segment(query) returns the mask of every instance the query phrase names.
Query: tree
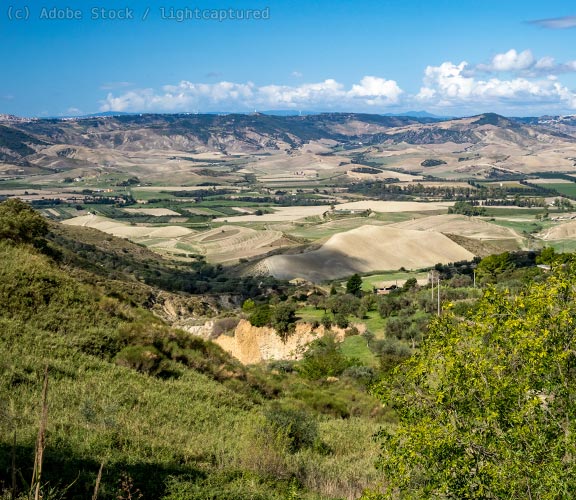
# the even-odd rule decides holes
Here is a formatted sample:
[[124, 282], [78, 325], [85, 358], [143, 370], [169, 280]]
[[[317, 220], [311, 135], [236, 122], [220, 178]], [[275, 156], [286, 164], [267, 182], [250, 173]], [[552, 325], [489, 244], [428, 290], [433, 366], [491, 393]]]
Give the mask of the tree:
[[346, 293], [358, 296], [361, 294], [362, 286], [363, 282], [359, 274], [356, 273], [349, 278], [346, 284]]
[[295, 308], [293, 304], [285, 303], [281, 303], [273, 310], [271, 321], [272, 321], [272, 325], [284, 341], [292, 329], [295, 321]]
[[27, 204], [19, 199], [12, 198], [0, 203], [0, 239], [7, 239], [17, 243], [38, 243], [48, 232], [48, 225], [45, 219]]
[[418, 285], [417, 279], [414, 277], [412, 277], [407, 279], [403, 286], [403, 291], [407, 291], [417, 287]]
[[242, 310], [245, 312], [249, 312], [253, 311], [256, 307], [256, 305], [253, 299], [249, 298], [244, 301], [242, 305]]
[[382, 451], [379, 462], [389, 489], [385, 495], [368, 498], [411, 498], [481, 498], [485, 499], [570, 498], [576, 489], [576, 374], [575, 328], [576, 304], [576, 266], [561, 270], [542, 283], [533, 283], [517, 296], [491, 288], [486, 291], [475, 314], [463, 322], [449, 313], [434, 321], [420, 350], [394, 372], [393, 383], [381, 382], [376, 391], [386, 405], [395, 409], [400, 420], [396, 428], [381, 431]]
[[510, 253], [508, 251], [503, 253], [489, 256], [482, 259], [477, 267], [476, 273], [478, 277], [494, 281], [497, 275], [514, 268], [515, 264]]
[[270, 324], [272, 316], [272, 310], [268, 304], [262, 305], [255, 308], [249, 319], [252, 326], [261, 327], [267, 326]]
[[310, 344], [299, 367], [300, 373], [307, 378], [315, 380], [332, 376], [338, 376], [342, 374], [345, 369], [353, 365], [357, 361], [347, 359], [341, 352], [340, 345], [335, 339], [334, 335], [328, 334], [314, 341]]
[[460, 214], [468, 216], [477, 216], [486, 214], [486, 209], [483, 207], [472, 205], [471, 203], [463, 201], [456, 201], [453, 207], [449, 207], [448, 212], [450, 214]]

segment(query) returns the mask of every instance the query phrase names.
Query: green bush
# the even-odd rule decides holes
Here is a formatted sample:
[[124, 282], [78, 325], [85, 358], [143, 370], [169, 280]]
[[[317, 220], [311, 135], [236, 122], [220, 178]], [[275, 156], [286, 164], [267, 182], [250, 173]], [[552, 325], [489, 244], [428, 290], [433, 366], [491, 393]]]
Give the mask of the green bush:
[[267, 421], [273, 428], [286, 434], [289, 440], [289, 448], [292, 454], [304, 448], [309, 448], [313, 446], [318, 438], [318, 426], [316, 420], [304, 410], [292, 408], [283, 408], [276, 403], [266, 410], [265, 415]]
[[269, 305], [262, 305], [255, 308], [254, 312], [250, 315], [249, 320], [252, 326], [259, 327], [270, 326], [271, 321], [272, 317], [272, 310]]
[[305, 377], [313, 380], [317, 380], [322, 378], [333, 377], [341, 375], [345, 369], [354, 364], [354, 360], [350, 360], [343, 355], [338, 344], [333, 335], [325, 335], [325, 336], [311, 343], [302, 360], [299, 366], [299, 372]]

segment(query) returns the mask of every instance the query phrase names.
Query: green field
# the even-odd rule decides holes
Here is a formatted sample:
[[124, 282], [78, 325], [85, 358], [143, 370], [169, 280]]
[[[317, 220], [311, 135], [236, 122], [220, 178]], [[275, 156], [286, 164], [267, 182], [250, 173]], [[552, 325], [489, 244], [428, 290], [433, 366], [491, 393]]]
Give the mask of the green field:
[[551, 183], [542, 185], [547, 188], [556, 190], [560, 194], [571, 197], [576, 197], [576, 183]]
[[525, 208], [505, 206], [500, 207], [496, 206], [485, 206], [485, 213], [487, 216], [504, 217], [510, 216], [525, 217], [533, 217], [537, 215], [541, 215], [544, 211], [544, 208]]
[[369, 348], [366, 339], [359, 335], [355, 335], [346, 338], [341, 345], [341, 351], [346, 357], [358, 359], [361, 363], [367, 366], [376, 366], [378, 363], [377, 359], [373, 352]]
[[385, 331], [386, 319], [381, 317], [378, 311], [370, 311], [367, 313], [367, 317], [360, 321], [365, 323], [367, 330], [375, 335], [376, 338], [385, 338]]
[[576, 240], [560, 240], [558, 241], [547, 241], [546, 246], [553, 247], [556, 251], [560, 253], [571, 252], [576, 252]]
[[379, 287], [382, 282], [398, 281], [398, 286], [402, 286], [404, 282], [410, 278], [415, 278], [419, 280], [427, 278], [427, 272], [392, 271], [386, 272], [363, 277], [363, 291], [370, 291], [375, 287]]

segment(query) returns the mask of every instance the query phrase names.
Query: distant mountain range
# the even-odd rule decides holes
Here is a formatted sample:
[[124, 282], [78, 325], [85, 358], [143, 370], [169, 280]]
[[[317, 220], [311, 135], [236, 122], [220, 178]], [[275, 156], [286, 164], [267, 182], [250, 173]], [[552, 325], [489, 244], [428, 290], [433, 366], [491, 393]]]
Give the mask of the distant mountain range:
[[[65, 169], [81, 163], [74, 161], [76, 149], [125, 152], [162, 151], [178, 151], [188, 153], [218, 152], [225, 154], [251, 153], [260, 154], [296, 151], [310, 141], [329, 140], [348, 148], [375, 146], [386, 149], [391, 146], [408, 145], [431, 146], [445, 144], [460, 145], [461, 150], [489, 148], [504, 156], [514, 149], [518, 155], [532, 154], [546, 147], [559, 148], [576, 143], [576, 116], [527, 118], [508, 118], [491, 113], [466, 118], [440, 119], [425, 112], [416, 112], [409, 115], [382, 115], [351, 113], [328, 113], [279, 116], [275, 114], [258, 113], [246, 114], [125, 114], [106, 113], [84, 118], [54, 119], [23, 119], [7, 115], [0, 115], [0, 162], [15, 165], [57, 169]], [[82, 165], [89, 167], [89, 163], [84, 159]], [[91, 156], [83, 153], [83, 158]]]

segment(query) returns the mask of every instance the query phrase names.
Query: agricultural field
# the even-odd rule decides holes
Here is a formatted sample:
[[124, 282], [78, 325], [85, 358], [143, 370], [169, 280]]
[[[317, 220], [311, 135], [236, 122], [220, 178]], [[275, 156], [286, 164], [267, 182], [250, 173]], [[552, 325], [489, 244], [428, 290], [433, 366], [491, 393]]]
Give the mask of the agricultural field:
[[555, 183], [547, 183], [543, 186], [550, 189], [553, 189], [563, 195], [569, 197], [573, 199], [576, 198], [576, 182], [571, 183], [569, 182], [559, 182]]
[[445, 263], [471, 259], [475, 256], [439, 232], [428, 232], [424, 238], [421, 231], [394, 228], [389, 226], [365, 226], [342, 233], [333, 236], [317, 250], [295, 255], [280, 255], [269, 257], [263, 261], [272, 276], [283, 279], [304, 278], [315, 282], [340, 278], [359, 272], [364, 273], [379, 269], [383, 270], [404, 268], [411, 269], [419, 269], [429, 267], [439, 262]]
[[[401, 119], [392, 127], [363, 123], [364, 117], [326, 117], [289, 123], [298, 133], [272, 132], [284, 120], [275, 118], [264, 124], [247, 117], [195, 117], [197, 137], [180, 135], [184, 129], [159, 116], [142, 118], [145, 124], [136, 135], [126, 132], [130, 146], [113, 146], [94, 135], [94, 144], [52, 144], [32, 159], [39, 170], [0, 181], [0, 196], [20, 196], [49, 218], [70, 225], [89, 227], [139, 243], [162, 256], [184, 262], [205, 262], [241, 268], [241, 273], [269, 274], [289, 279], [300, 277], [317, 281], [336, 279], [354, 272], [364, 273], [425, 268], [435, 264], [499, 251], [538, 248], [552, 241], [572, 238], [565, 233], [542, 240], [541, 234], [563, 222], [556, 219], [566, 207], [553, 207], [555, 193], [571, 196], [573, 183], [563, 169], [573, 144], [558, 145], [556, 135], [548, 143], [535, 143], [531, 155], [525, 156], [525, 144], [515, 132], [505, 136], [510, 145], [509, 156], [502, 155], [494, 145], [504, 140], [486, 131], [509, 127], [506, 122], [492, 116], [440, 122], [433, 124]], [[483, 199], [492, 202], [484, 206], [481, 218], [447, 213], [457, 199], [464, 198], [474, 203]], [[374, 134], [391, 134], [376, 143], [361, 141], [350, 135], [368, 129]], [[91, 124], [71, 124], [70, 139], [77, 133], [95, 133]], [[429, 143], [411, 139], [433, 133], [448, 139]], [[555, 157], [558, 174], [537, 166]], [[225, 147], [215, 147], [225, 129], [231, 131]], [[471, 149], [465, 140], [473, 129], [478, 145]], [[238, 123], [247, 122], [247, 128], [238, 133]], [[102, 125], [126, 126], [111, 120]]]

